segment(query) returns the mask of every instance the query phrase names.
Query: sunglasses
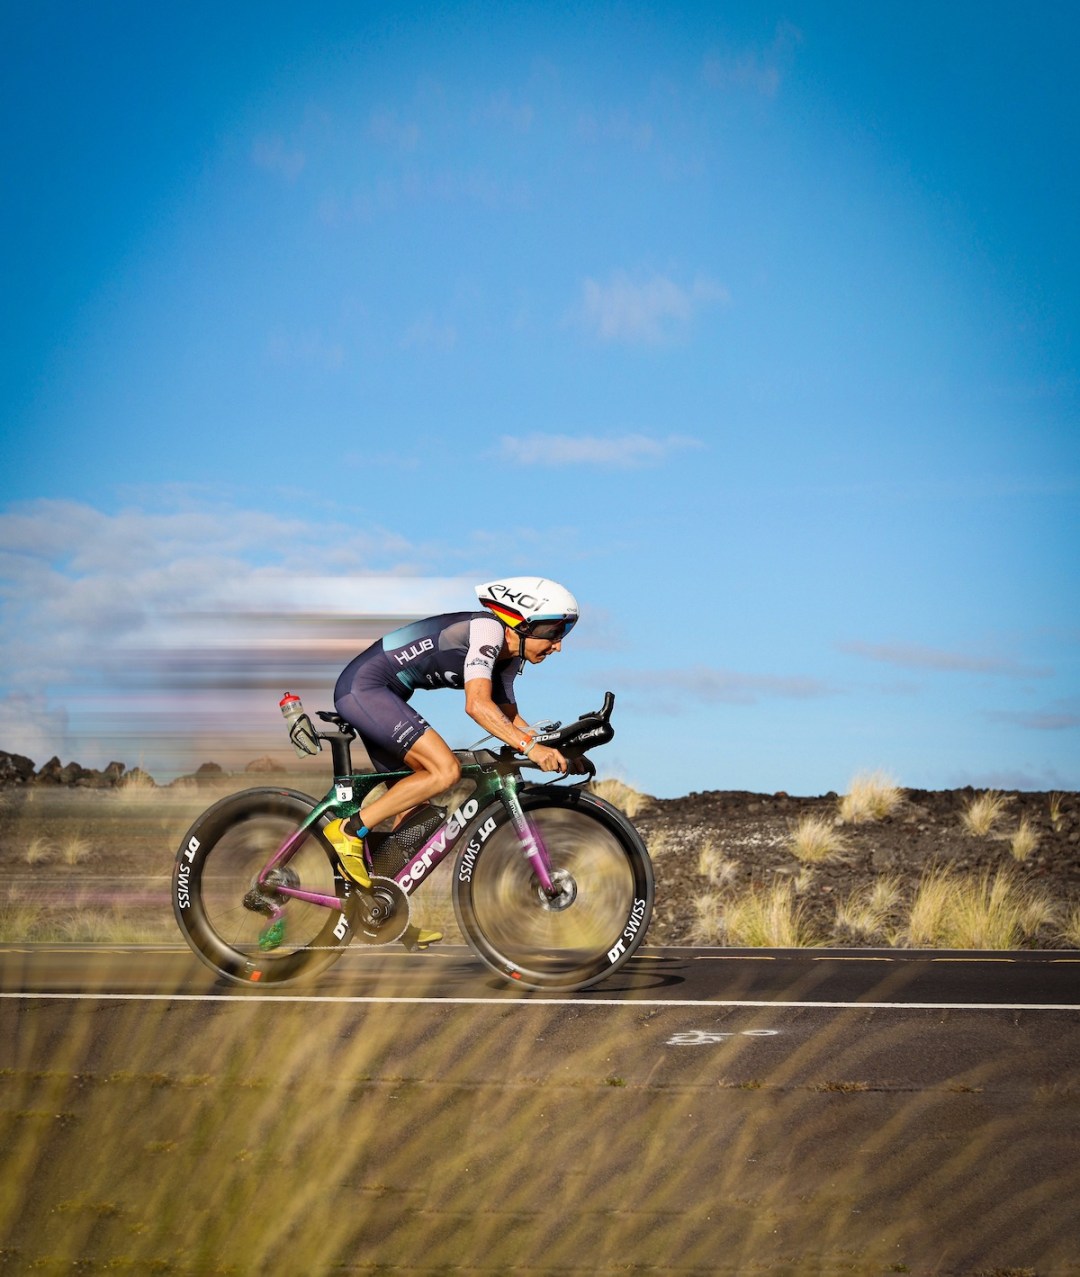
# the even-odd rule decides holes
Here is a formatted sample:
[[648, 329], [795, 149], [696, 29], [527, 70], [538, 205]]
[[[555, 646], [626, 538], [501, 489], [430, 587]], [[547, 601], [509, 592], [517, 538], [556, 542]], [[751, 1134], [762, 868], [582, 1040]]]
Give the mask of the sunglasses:
[[525, 631], [527, 636], [550, 641], [560, 641], [574, 626], [578, 618], [575, 617], [549, 621], [541, 620], [532, 623]]

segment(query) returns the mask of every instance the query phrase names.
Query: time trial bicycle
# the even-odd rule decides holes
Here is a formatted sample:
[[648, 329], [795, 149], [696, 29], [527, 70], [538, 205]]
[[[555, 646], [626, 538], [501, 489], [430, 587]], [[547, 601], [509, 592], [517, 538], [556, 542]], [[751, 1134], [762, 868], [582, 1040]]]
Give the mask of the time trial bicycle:
[[372, 885], [368, 889], [348, 878], [323, 830], [332, 819], [352, 817], [373, 788], [411, 773], [354, 773], [350, 753], [355, 730], [337, 714], [318, 712], [326, 731], [302, 719], [312, 750], [330, 744], [334, 781], [322, 800], [294, 790], [262, 786], [226, 797], [204, 812], [185, 834], [175, 860], [171, 895], [178, 926], [195, 953], [222, 977], [245, 985], [274, 984], [316, 974], [334, 962], [353, 939], [375, 946], [400, 941], [414, 949], [421, 934], [411, 920], [411, 900], [442, 861], [456, 850], [451, 894], [456, 918], [465, 941], [485, 965], [508, 980], [532, 989], [581, 989], [604, 979], [622, 966], [639, 947], [650, 923], [654, 899], [654, 874], [645, 844], [625, 814], [583, 786], [596, 773], [587, 752], [613, 739], [611, 692], [600, 709], [566, 726], [548, 723], [536, 739], [563, 752], [577, 781], [569, 784], [526, 782], [520, 774], [529, 761], [508, 747], [457, 750], [465, 796], [446, 809], [429, 803], [390, 834], [371, 833], [364, 843]]

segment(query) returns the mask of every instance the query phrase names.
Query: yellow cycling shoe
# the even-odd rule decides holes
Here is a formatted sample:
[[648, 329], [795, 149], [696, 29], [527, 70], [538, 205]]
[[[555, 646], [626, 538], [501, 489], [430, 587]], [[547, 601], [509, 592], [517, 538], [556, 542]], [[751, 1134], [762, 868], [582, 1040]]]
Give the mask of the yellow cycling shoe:
[[401, 943], [411, 951], [426, 949], [430, 945], [440, 942], [443, 938], [443, 933], [439, 931], [422, 929], [411, 923], [401, 937]]
[[323, 835], [333, 846], [344, 871], [352, 881], [365, 888], [371, 888], [371, 878], [363, 854], [364, 847], [363, 840], [346, 833], [343, 827], [344, 821], [336, 818], [328, 824], [323, 831]]

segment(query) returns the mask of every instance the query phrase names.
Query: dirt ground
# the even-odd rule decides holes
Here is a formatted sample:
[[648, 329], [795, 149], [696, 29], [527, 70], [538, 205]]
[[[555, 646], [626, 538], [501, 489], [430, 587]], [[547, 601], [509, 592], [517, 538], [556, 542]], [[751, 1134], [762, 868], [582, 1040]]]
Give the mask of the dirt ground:
[[[999, 826], [988, 836], [976, 837], [964, 831], [961, 815], [979, 791], [970, 788], [944, 791], [905, 790], [894, 813], [879, 822], [835, 825], [847, 848], [833, 861], [803, 866], [789, 848], [790, 833], [802, 818], [812, 816], [836, 823], [839, 796], [801, 797], [712, 790], [680, 798], [652, 800], [633, 819], [648, 844], [656, 867], [657, 906], [649, 936], [651, 944], [670, 944], [688, 940], [694, 927], [694, 901], [714, 892], [723, 897], [787, 878], [794, 883], [796, 900], [804, 907], [808, 924], [821, 941], [838, 946], [867, 945], [867, 938], [847, 933], [835, 923], [837, 902], [887, 876], [900, 880], [902, 896], [891, 922], [899, 928], [922, 875], [938, 866], [975, 878], [1004, 869], [1050, 901], [1062, 916], [1080, 903], [1080, 794], [1009, 792]], [[1037, 837], [1037, 847], [1022, 863], [1013, 856], [1009, 840], [1024, 817]], [[702, 846], [713, 847], [720, 881], [712, 883], [701, 870]], [[1042, 948], [1067, 947], [1052, 924], [1032, 938]]]
[[[1049, 905], [1048, 921], [1024, 934], [1022, 945], [1034, 948], [1077, 948], [1067, 923], [1070, 912], [1080, 927], [1080, 794], [1009, 792], [999, 824], [991, 834], [977, 838], [963, 830], [961, 815], [977, 791], [964, 789], [944, 791], [903, 790], [898, 808], [882, 821], [838, 825], [838, 795], [803, 797], [712, 790], [673, 799], [645, 799], [633, 818], [650, 850], [656, 869], [656, 908], [647, 941], [653, 944], [739, 943], [725, 934], [722, 919], [727, 903], [752, 889], [790, 881], [808, 933], [819, 944], [860, 947], [900, 944], [918, 882], [935, 866], [972, 879], [1002, 870]], [[324, 775], [213, 773], [164, 787], [101, 788], [35, 783], [0, 785], [0, 940], [41, 939], [157, 941], [176, 938], [167, 889], [173, 858], [182, 835], [199, 813], [225, 793], [263, 784], [284, 784], [312, 794], [322, 792]], [[837, 921], [837, 904], [887, 879], [899, 885], [897, 903], [877, 934], [853, 931]], [[791, 833], [800, 820], [812, 816], [834, 825], [845, 846], [835, 859], [804, 865], [790, 850]], [[436, 874], [423, 896], [429, 923], [456, 932], [448, 897], [449, 873]], [[1023, 819], [1038, 839], [1033, 851], [1022, 862], [1013, 855], [1009, 840]], [[701, 906], [711, 900], [721, 925], [702, 929]]]

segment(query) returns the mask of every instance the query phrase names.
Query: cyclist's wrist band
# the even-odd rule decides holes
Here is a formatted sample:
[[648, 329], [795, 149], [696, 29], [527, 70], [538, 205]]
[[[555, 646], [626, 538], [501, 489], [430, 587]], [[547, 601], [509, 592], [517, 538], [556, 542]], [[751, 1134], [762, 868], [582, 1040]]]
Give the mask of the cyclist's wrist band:
[[528, 757], [531, 749], [535, 746], [536, 742], [529, 738], [525, 738], [521, 741], [520, 752], [526, 757]]

